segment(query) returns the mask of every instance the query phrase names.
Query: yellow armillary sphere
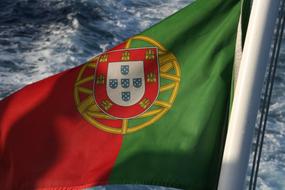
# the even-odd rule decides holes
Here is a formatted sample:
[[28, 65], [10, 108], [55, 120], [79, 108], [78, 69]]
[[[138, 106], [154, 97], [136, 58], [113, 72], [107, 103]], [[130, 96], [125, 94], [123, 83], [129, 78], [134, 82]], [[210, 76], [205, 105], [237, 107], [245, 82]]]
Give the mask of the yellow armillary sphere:
[[[87, 63], [83, 65], [79, 73], [75, 84], [74, 93], [76, 105], [79, 112], [91, 125], [103, 131], [115, 134], [129, 134], [140, 130], [151, 125], [161, 118], [172, 106], [176, 97], [178, 91], [180, 80], [180, 70], [178, 62], [175, 56], [159, 43], [149, 37], [138, 35], [127, 40], [123, 47], [112, 51], [106, 52], [91, 59]], [[130, 108], [136, 106], [142, 111], [133, 117], [122, 117], [112, 114], [112, 106], [127, 110], [129, 107], [124, 105], [124, 101], [130, 101], [131, 92], [122, 92], [122, 100], [117, 99], [121, 97], [106, 98], [102, 101], [100, 96], [105, 93], [96, 91], [101, 88], [110, 96], [110, 91], [119, 89], [118, 85], [122, 85], [123, 89], [131, 84], [138, 88], [140, 88], [147, 92], [149, 83], [152, 86], [157, 81], [157, 94], [153, 100], [150, 98], [142, 98], [133, 103], [129, 103]], [[135, 78], [132, 84], [128, 79], [108, 79], [110, 73], [103, 74], [99, 74], [98, 67], [104, 68], [104, 64], [109, 64], [108, 69], [111, 67], [111, 59], [115, 59], [118, 54], [123, 55], [117, 63], [121, 64], [121, 70], [122, 74], [126, 74], [132, 66], [140, 63], [149, 64], [156, 63], [158, 72], [151, 72], [140, 78]], [[142, 41], [150, 46], [145, 48], [132, 48], [132, 43]], [[137, 58], [140, 54], [146, 56], [143, 58], [147, 61], [133, 61], [132, 54]]]

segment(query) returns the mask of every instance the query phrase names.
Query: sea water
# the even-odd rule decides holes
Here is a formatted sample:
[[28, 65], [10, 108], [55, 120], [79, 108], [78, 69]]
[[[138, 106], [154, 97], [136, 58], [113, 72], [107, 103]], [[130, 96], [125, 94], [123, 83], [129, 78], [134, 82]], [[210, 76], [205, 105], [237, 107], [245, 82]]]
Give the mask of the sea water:
[[[89, 58], [110, 48], [131, 36], [140, 32], [168, 16], [192, 2], [193, 0], [104, 0], [13, 0], [0, 0], [0, 100], [26, 85], [51, 75], [83, 63]], [[285, 69], [285, 38], [283, 37], [280, 59], [279, 60], [268, 120], [268, 124], [265, 137], [257, 186], [257, 189], [285, 189]], [[100, 187], [96, 189], [134, 189], [138, 190], [153, 189], [160, 190], [169, 188], [146, 186], [109, 186], [107, 187]]]

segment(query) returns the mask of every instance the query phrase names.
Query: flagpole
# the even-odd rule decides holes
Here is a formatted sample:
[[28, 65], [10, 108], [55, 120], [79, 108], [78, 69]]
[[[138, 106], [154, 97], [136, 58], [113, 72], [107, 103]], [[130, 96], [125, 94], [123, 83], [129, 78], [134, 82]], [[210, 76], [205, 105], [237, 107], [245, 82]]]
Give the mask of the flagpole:
[[254, 128], [259, 105], [261, 92], [263, 84], [266, 68], [269, 58], [269, 53], [279, 6], [281, 0], [254, 0], [252, 6], [244, 48], [234, 94], [234, 98], [231, 112], [222, 163], [218, 188], [220, 190], [240, 190], [244, 188], [246, 173], [250, 154]]

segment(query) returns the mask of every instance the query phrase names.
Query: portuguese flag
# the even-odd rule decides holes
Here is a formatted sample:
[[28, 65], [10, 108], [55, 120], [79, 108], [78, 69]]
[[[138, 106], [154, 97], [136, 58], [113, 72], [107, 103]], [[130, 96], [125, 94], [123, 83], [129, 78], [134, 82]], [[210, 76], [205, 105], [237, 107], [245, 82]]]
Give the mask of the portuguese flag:
[[114, 48], [92, 58], [87, 63], [27, 86], [0, 102], [0, 190], [18, 189], [51, 189], [58, 190], [79, 189], [108, 184], [143, 184], [167, 186], [185, 189], [215, 189], [217, 185], [229, 110], [236, 36], [241, 6], [240, 0], [197, 0], [192, 4], [140, 34], [128, 39]]

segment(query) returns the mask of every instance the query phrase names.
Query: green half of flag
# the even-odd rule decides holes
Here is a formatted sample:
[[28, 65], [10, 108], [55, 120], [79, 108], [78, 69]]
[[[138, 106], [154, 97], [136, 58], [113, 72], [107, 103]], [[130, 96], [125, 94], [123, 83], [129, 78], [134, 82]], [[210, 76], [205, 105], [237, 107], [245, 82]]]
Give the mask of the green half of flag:
[[[161, 43], [166, 49], [174, 54], [180, 67], [180, 83], [176, 98], [168, 111], [162, 118], [155, 122], [151, 126], [132, 134], [124, 136], [122, 145], [109, 180], [112, 184], [123, 183], [134, 183], [160, 185], [176, 187], [184, 189], [215, 189], [217, 185], [225, 133], [228, 119], [231, 84], [235, 44], [240, 7], [239, 1], [203, 1], [196, 2], [144, 32], [141, 34]], [[140, 47], [148, 45], [139, 40], [134, 40], [130, 47]], [[168, 92], [160, 92], [159, 99], [167, 100], [164, 94]], [[165, 80], [162, 76], [160, 88], [164, 86]], [[176, 73], [175, 68], [171, 68], [170, 72]], [[159, 65], [163, 68], [168, 66]]]

